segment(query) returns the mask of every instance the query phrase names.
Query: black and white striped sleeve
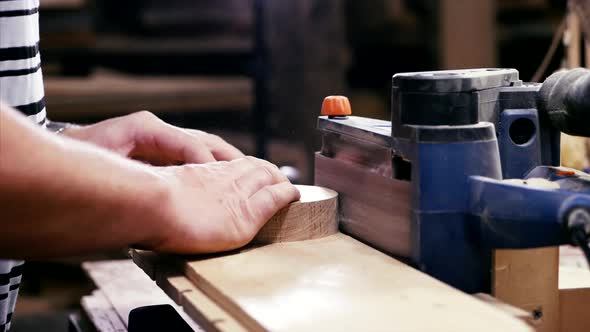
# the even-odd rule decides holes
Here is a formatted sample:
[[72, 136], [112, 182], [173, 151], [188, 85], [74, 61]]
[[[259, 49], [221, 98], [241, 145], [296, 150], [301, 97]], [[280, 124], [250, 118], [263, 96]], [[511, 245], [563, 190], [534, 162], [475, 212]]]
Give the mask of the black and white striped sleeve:
[[0, 0], [0, 101], [17, 109], [39, 124], [44, 124], [46, 117], [43, 82], [39, 49], [39, 33], [38, 20], [39, 0]]
[[21, 280], [23, 267], [24, 262], [12, 260], [0, 260], [0, 332], [8, 331], [10, 328], [12, 317], [14, 311], [19, 288]]

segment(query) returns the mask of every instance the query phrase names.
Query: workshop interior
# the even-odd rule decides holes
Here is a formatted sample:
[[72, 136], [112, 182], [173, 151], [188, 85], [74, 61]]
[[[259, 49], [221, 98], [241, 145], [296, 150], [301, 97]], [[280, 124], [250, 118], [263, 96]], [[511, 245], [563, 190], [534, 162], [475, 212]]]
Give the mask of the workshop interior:
[[[215, 133], [245, 153], [275, 163], [293, 184], [325, 187], [337, 193], [337, 204], [310, 209], [313, 214], [332, 208], [335, 241], [304, 237], [280, 247], [280, 236], [222, 257], [183, 257], [126, 249], [94, 255], [26, 262], [11, 331], [121, 332], [126, 331], [514, 331], [590, 331], [590, 50], [590, 0], [40, 0], [39, 18], [47, 115], [52, 121], [87, 124], [147, 109], [170, 124]], [[353, 292], [332, 294], [332, 279], [354, 282]], [[247, 266], [255, 266], [275, 280], [268, 289]], [[320, 273], [332, 256], [339, 268], [329, 273]], [[295, 283], [312, 293], [288, 292]], [[316, 220], [304, 213], [296, 218]], [[242, 281], [249, 291], [238, 289]]]

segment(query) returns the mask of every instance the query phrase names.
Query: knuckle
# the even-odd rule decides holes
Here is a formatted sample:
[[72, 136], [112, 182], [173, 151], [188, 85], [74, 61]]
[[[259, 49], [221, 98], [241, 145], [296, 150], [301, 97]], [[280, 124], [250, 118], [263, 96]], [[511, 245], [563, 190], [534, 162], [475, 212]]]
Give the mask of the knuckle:
[[263, 167], [261, 168], [264, 179], [265, 180], [272, 180], [275, 176], [275, 175], [272, 170], [267, 167]]
[[244, 198], [239, 200], [239, 208], [240, 214], [242, 217], [242, 219], [244, 219], [248, 222], [253, 222], [256, 220], [256, 216], [253, 209], [252, 209], [251, 205], [247, 199]]
[[142, 121], [152, 121], [160, 119], [155, 115], [149, 111], [145, 110], [143, 110], [133, 114], [134, 117]]
[[222, 160], [220, 161], [216, 161], [215, 163], [211, 163], [211, 164], [216, 166], [220, 168], [227, 168], [230, 164], [230, 162], [228, 161]]
[[278, 192], [272, 187], [266, 187], [265, 189], [267, 193], [269, 199], [269, 203], [273, 205], [271, 206], [275, 206], [279, 204], [280, 202], [280, 196]]
[[225, 140], [219, 136], [214, 134], [207, 134], [207, 136], [211, 142], [216, 143], [225, 143]]
[[282, 182], [287, 181], [287, 177], [274, 165], [269, 163], [269, 164], [264, 167], [269, 173], [275, 181], [276, 182]]
[[247, 162], [252, 163], [258, 163], [259, 161], [259, 159], [255, 157], [251, 156], [247, 156], [244, 158]]
[[244, 199], [239, 199], [237, 200], [222, 200], [229, 214], [229, 225], [232, 225], [226, 229], [227, 243], [230, 247], [234, 248], [242, 246], [244, 241], [244, 221], [247, 221], [247, 206], [244, 206]]
[[241, 180], [241, 178], [236, 178], [238, 179], [233, 179], [231, 182], [231, 186], [233, 193], [238, 194], [236, 195], [241, 195], [245, 190], [244, 186]]

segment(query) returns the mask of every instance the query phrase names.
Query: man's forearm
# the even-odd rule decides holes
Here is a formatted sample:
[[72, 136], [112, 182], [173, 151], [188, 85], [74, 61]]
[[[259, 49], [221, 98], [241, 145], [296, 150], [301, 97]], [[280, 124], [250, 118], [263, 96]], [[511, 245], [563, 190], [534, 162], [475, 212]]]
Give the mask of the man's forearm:
[[157, 203], [165, 198], [162, 181], [149, 167], [87, 144], [54, 135], [37, 128], [15, 112], [0, 105], [0, 210], [0, 231], [3, 236], [0, 242], [0, 255], [9, 258], [24, 258], [76, 254], [81, 252], [120, 247], [139, 242], [149, 241], [148, 235], [153, 233], [150, 228], [157, 217]]

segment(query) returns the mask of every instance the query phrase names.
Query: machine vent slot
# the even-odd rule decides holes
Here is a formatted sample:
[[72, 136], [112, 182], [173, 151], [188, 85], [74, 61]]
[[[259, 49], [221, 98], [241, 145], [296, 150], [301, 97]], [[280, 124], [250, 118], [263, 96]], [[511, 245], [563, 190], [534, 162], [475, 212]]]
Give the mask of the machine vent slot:
[[394, 155], [392, 165], [393, 163], [393, 175], [394, 179], [406, 181], [411, 181], [411, 162], [399, 156], [395, 156]]

